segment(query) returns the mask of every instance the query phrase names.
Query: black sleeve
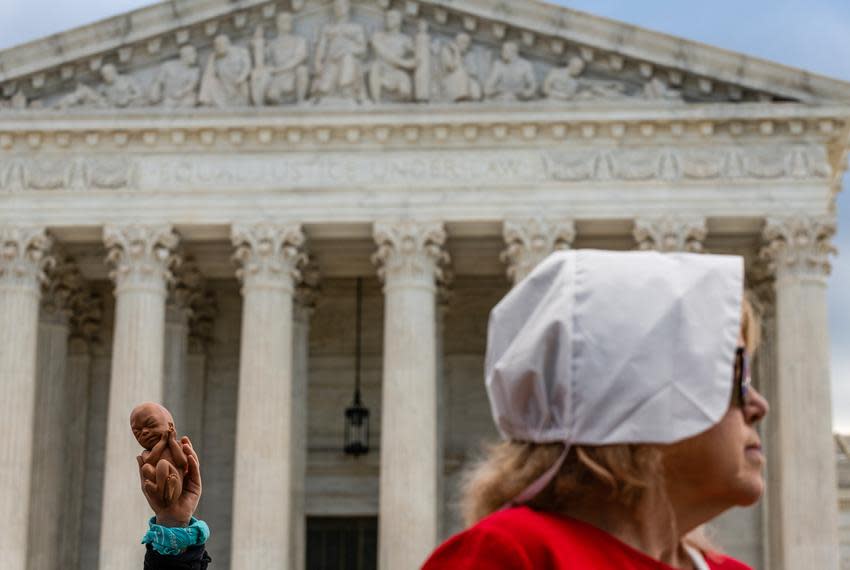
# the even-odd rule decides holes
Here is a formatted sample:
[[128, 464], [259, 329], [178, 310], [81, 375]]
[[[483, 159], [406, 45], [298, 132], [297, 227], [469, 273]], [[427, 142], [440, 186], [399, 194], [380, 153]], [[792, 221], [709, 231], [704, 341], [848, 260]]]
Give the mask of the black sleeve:
[[197, 545], [189, 547], [185, 552], [179, 555], [163, 555], [158, 553], [152, 548], [150, 544], [147, 544], [144, 562], [144, 570], [206, 570], [211, 560], [203, 545]]

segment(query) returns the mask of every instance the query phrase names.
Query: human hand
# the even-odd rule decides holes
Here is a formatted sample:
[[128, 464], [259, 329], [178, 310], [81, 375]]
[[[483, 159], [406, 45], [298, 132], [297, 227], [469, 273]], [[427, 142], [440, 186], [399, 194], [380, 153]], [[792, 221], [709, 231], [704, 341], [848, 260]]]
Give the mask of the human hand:
[[140, 479], [142, 491], [148, 503], [156, 515], [156, 523], [163, 526], [174, 527], [184, 527], [190, 525], [190, 520], [196, 510], [202, 491], [202, 483], [198, 457], [188, 437], [184, 436], [179, 440], [188, 460], [188, 472], [183, 481], [182, 493], [178, 499], [168, 505], [156, 494], [156, 482], [146, 479], [142, 472], [144, 461], [140, 454], [137, 458], [140, 470]]

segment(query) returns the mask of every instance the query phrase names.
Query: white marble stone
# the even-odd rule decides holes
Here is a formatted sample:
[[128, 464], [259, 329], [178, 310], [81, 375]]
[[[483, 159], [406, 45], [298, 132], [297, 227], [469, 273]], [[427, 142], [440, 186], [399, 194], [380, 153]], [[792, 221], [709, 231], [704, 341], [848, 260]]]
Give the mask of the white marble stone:
[[290, 464], [294, 445], [292, 428], [293, 362], [293, 293], [305, 255], [299, 251], [304, 239], [299, 225], [258, 224], [233, 226], [232, 237], [236, 252], [235, 257], [241, 265], [238, 275], [242, 282], [243, 301], [233, 503], [233, 518], [230, 565], [232, 570], [273, 570], [289, 565], [292, 517], [291, 475]]
[[309, 380], [310, 376], [309, 355], [310, 320], [315, 309], [317, 276], [312, 274], [309, 283], [306, 279], [296, 291], [293, 318], [292, 402], [291, 433], [292, 446], [290, 450], [291, 485], [291, 521], [290, 558], [289, 567], [295, 570], [302, 570], [306, 568], [306, 483], [308, 450]]
[[87, 427], [89, 415], [92, 360], [89, 343], [80, 337], [70, 339], [66, 369], [66, 382], [68, 386], [68, 404], [74, 411], [68, 420], [67, 427], [68, 435], [65, 454], [68, 459], [68, 477], [65, 487], [65, 495], [61, 511], [60, 559], [64, 561], [67, 567], [75, 570], [80, 568], [81, 554], [81, 546], [83, 542], [85, 479], [91, 474], [87, 472], [87, 447], [89, 443], [87, 436]]
[[167, 303], [165, 314], [164, 341], [163, 405], [170, 411], [180, 434], [186, 433], [186, 421], [190, 404], [188, 397], [188, 346], [189, 340], [188, 309], [176, 303]]
[[105, 466], [100, 535], [99, 564], [101, 568], [119, 568], [140, 566], [144, 553], [137, 545], [146, 528], [146, 521], [152, 514], [142, 493], [129, 493], [128, 489], [135, 489], [139, 474], [134, 458], [141, 452], [129, 429], [129, 413], [135, 405], [147, 401], [162, 401], [163, 389], [166, 286], [173, 261], [172, 252], [177, 243], [177, 237], [169, 225], [148, 226], [107, 226], [104, 231], [104, 241], [109, 250], [109, 259], [114, 267], [112, 274], [116, 299], [106, 435]]
[[48, 251], [52, 243], [42, 228], [0, 226], [0, 374], [3, 378], [0, 399], [0, 429], [6, 436], [0, 450], [0, 454], [4, 459], [0, 468], [0, 510], [4, 518], [4, 532], [0, 533], [0, 567], [11, 570], [25, 570], [27, 562], [27, 535], [30, 512], [31, 464], [33, 453], [33, 437], [37, 371], [38, 323], [40, 290], [45, 268], [49, 263]]
[[187, 405], [185, 409], [186, 414], [181, 431], [187, 435], [197, 449], [203, 449], [203, 435], [204, 404], [206, 393], [207, 376], [208, 368], [207, 364], [208, 358], [204, 348], [200, 347], [193, 347], [190, 341], [189, 351], [187, 355]]
[[437, 544], [440, 532], [439, 509], [442, 473], [438, 472], [441, 462], [437, 455], [443, 447], [438, 439], [437, 410], [438, 403], [436, 337], [436, 281], [441, 277], [441, 266], [448, 258], [442, 247], [446, 238], [442, 224], [403, 220], [376, 223], [374, 233], [378, 249], [374, 259], [379, 265], [379, 274], [384, 281], [385, 305], [382, 427], [380, 467], [379, 569], [414, 569], [420, 567]]
[[67, 370], [69, 326], [66, 307], [43, 307], [38, 330], [38, 361], [36, 387], [36, 408], [37, 428], [34, 432], [28, 549], [28, 569], [33, 570], [52, 570], [60, 565], [61, 516], [63, 499], [67, 492], [64, 485], [69, 473], [68, 462], [79, 458], [65, 457], [69, 417], [75, 410], [69, 409], [66, 379]]
[[[773, 407], [778, 397], [776, 368], [779, 364], [776, 352], [776, 301], [774, 275], [768, 263], [761, 260], [748, 268], [747, 284], [751, 301], [761, 320], [761, 341], [754, 356], [753, 367], [753, 381], [756, 387]], [[772, 457], [775, 453], [780, 453], [777, 423], [784, 421], [774, 407], [759, 429], [765, 454], [768, 459], [764, 467], [764, 476], [767, 486], [766, 491], [759, 503], [761, 507], [761, 542], [762, 560], [755, 567], [773, 568], [772, 561], [782, 559], [778, 538], [772, 538], [780, 527], [773, 519], [773, 513], [780, 510], [777, 501], [781, 501], [780, 484], [774, 480], [773, 467], [776, 463]]]
[[768, 455], [770, 467], [770, 517], [771, 567], [790, 568], [838, 568], [838, 503], [834, 443], [832, 435], [826, 290], [826, 278], [830, 270], [829, 257], [833, 250], [830, 240], [835, 230], [832, 219], [801, 217], [768, 220], [764, 234], [767, 244], [762, 254], [772, 263], [775, 271], [776, 317], [776, 352], [775, 387], [772, 413], [779, 419], [770, 426], [775, 429], [772, 439], [774, 453]]
[[556, 250], [568, 249], [571, 245], [576, 236], [575, 225], [572, 220], [560, 220], [546, 219], [541, 216], [527, 219], [510, 219], [505, 221], [503, 227], [503, 235], [507, 246], [500, 257], [507, 265], [507, 277], [516, 284], [526, 277], [540, 261]]
[[106, 445], [111, 359], [108, 355], [98, 354], [92, 357], [91, 384], [89, 406], [89, 415], [86, 428], [86, 438], [85, 475], [83, 501], [83, 519], [81, 533], [79, 570], [91, 568], [101, 568], [98, 564], [101, 549], [84, 546], [100, 544], [106, 456], [104, 452]]

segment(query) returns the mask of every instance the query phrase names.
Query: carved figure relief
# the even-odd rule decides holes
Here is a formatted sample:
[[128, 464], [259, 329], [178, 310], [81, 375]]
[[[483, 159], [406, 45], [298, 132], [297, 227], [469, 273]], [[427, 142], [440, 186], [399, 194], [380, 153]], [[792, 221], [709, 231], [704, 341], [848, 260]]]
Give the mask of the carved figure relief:
[[25, 161], [17, 160], [4, 164], [0, 162], [0, 190], [55, 190], [78, 189], [83, 190], [92, 189], [115, 190], [128, 188], [136, 185], [136, 164], [124, 156], [103, 156], [87, 160], [79, 158], [69, 159], [62, 157], [52, 157]]
[[560, 101], [619, 98], [625, 96], [623, 84], [612, 81], [606, 81], [579, 79], [586, 66], [584, 60], [578, 57], [572, 57], [565, 67], [551, 69], [545, 78], [542, 88], [543, 95], [548, 99]]
[[251, 90], [253, 103], [257, 105], [286, 103], [293, 100], [300, 103], [306, 100], [309, 87], [309, 72], [307, 63], [309, 54], [307, 40], [293, 33], [293, 15], [288, 12], [282, 12], [276, 18], [277, 37], [266, 44], [262, 26], [257, 27], [252, 44], [254, 53], [255, 67], [251, 74]]
[[351, 21], [351, 8], [348, 0], [334, 0], [333, 10], [336, 21], [326, 25], [322, 28], [315, 56], [315, 69], [316, 77], [312, 86], [312, 94], [319, 100], [331, 98], [359, 102], [365, 99], [365, 89], [363, 73], [363, 63], [368, 47], [365, 31], [361, 25]]
[[221, 34], [214, 39], [214, 51], [210, 56], [202, 78], [199, 96], [199, 102], [204, 105], [219, 107], [236, 106], [243, 106], [249, 104], [250, 100], [248, 79], [252, 69], [251, 57], [247, 48], [232, 44], [228, 36]]
[[657, 77], [653, 77], [644, 87], [643, 94], [645, 98], [653, 100], [678, 101], [683, 101], [681, 92], [668, 86], [663, 80]]
[[424, 102], [430, 100], [432, 88], [431, 81], [432, 57], [432, 44], [430, 36], [428, 22], [421, 19], [418, 23], [418, 29], [415, 41], [415, 49], [416, 67], [414, 73], [414, 97], [417, 102]]
[[149, 100], [155, 104], [160, 104], [165, 107], [183, 108], [197, 106], [197, 91], [200, 79], [200, 70], [197, 64], [197, 53], [195, 47], [191, 45], [184, 45], [180, 50], [178, 59], [166, 62], [161, 66], [150, 87]]
[[417, 67], [416, 47], [412, 39], [401, 32], [402, 22], [402, 15], [397, 10], [389, 10], [386, 14], [385, 30], [375, 32], [370, 40], [376, 57], [369, 70], [369, 81], [370, 93], [374, 102], [380, 102], [385, 93], [394, 96], [397, 100], [408, 101], [412, 99], [413, 93], [413, 83], [410, 75]]
[[495, 62], [486, 83], [484, 91], [487, 98], [492, 100], [511, 101], [532, 99], [537, 95], [538, 83], [531, 63], [520, 56], [518, 44], [510, 41], [503, 45], [501, 53], [501, 59]]
[[132, 163], [124, 157], [104, 157], [88, 163], [85, 172], [86, 181], [84, 186], [100, 189], [114, 190], [126, 188], [132, 185], [135, 169]]
[[639, 250], [655, 250], [663, 252], [684, 252], [699, 253], [703, 251], [703, 243], [707, 237], [708, 231], [705, 219], [697, 216], [685, 217], [678, 217], [668, 215], [654, 218], [640, 218], [635, 220], [633, 234]]
[[[543, 98], [555, 102], [621, 99], [625, 98], [684, 103], [683, 90], [673, 88], [660, 76], [652, 76], [637, 86], [631, 77], [619, 79], [614, 73], [623, 66], [597, 67], [588, 75], [584, 58], [569, 55], [557, 66], [523, 58], [517, 41], [505, 41], [498, 53], [485, 43], [477, 45], [468, 33], [446, 36], [443, 28], [431, 29], [426, 19], [417, 20], [415, 31], [404, 32], [404, 15], [397, 10], [385, 10], [383, 28], [367, 36], [367, 26], [353, 18], [350, 0], [333, 0], [330, 21], [320, 23], [305, 13], [302, 32], [296, 32], [296, 16], [289, 12], [278, 13], [275, 23], [276, 33], [270, 38], [261, 24], [245, 37], [215, 36], [211, 47], [182, 45], [178, 55], [152, 69], [140, 68], [137, 73], [120, 73], [112, 62], [100, 66], [98, 85], [79, 83], [73, 91], [55, 95], [50, 92], [30, 102], [17, 85], [4, 85], [3, 92], [13, 97], [0, 100], [0, 111], [38, 107], [44, 102], [56, 108], [123, 108], [147, 105], [184, 109], [201, 105], [220, 108], [293, 104], [329, 101], [362, 103], [369, 99], [377, 103], [389, 102], [472, 101], [529, 101]], [[73, 76], [75, 66], [66, 66], [59, 75], [63, 78]], [[118, 52], [119, 61], [126, 63], [134, 51]], [[240, 12], [239, 29], [252, 17]], [[406, 14], [416, 15], [415, 4], [408, 1]], [[506, 37], [506, 25], [495, 23], [501, 31], [496, 36]], [[32, 84], [44, 84], [44, 77], [34, 76]], [[202, 49], [205, 61], [198, 63]]]
[[440, 61], [443, 72], [441, 83], [442, 90], [444, 97], [453, 102], [466, 101], [476, 101], [482, 99], [482, 91], [480, 83], [471, 74], [465, 62], [465, 57], [471, 44], [471, 37], [465, 33], [460, 33], [455, 37], [454, 41], [444, 44], [440, 50]]
[[62, 98], [57, 102], [57, 107], [61, 109], [80, 106], [125, 108], [143, 102], [142, 91], [134, 78], [128, 75], [121, 75], [113, 64], [104, 64], [99, 71], [103, 83], [95, 88], [79, 83], [76, 90]]
[[26, 109], [28, 105], [28, 101], [26, 96], [22, 92], [18, 91], [13, 96], [6, 100], [0, 100], [0, 110], [10, 109], [11, 110], [17, 110]]
[[39, 190], [54, 190], [59, 189], [67, 185], [70, 177], [69, 167], [60, 160], [51, 160], [45, 159], [34, 161], [25, 173], [25, 184], [27, 188]]

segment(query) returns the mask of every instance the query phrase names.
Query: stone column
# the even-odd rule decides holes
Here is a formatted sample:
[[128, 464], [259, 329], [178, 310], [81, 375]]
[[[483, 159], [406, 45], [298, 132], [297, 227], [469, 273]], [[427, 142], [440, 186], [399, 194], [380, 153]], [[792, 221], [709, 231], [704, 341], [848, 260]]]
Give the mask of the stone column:
[[446, 237], [442, 223], [424, 223], [407, 220], [375, 223], [374, 234], [378, 249], [373, 259], [379, 266], [378, 275], [384, 281], [385, 306], [380, 467], [379, 568], [383, 570], [412, 570], [420, 567], [437, 543], [439, 528], [439, 453], [440, 449], [437, 417], [436, 336], [435, 292], [441, 264], [448, 260], [442, 247]]
[[218, 310], [216, 296], [204, 286], [200, 286], [192, 297], [190, 304], [189, 329], [189, 339], [187, 361], [187, 376], [186, 397], [188, 404], [184, 431], [191, 439], [199, 453], [203, 451], [203, 426], [206, 394], [207, 372], [207, 354], [208, 348], [213, 338], [213, 328]]
[[59, 548], [61, 529], [61, 515], [68, 472], [66, 452], [67, 424], [76, 411], [68, 407], [66, 368], [68, 352], [70, 305], [72, 295], [76, 295], [82, 280], [71, 260], [62, 259], [52, 273], [43, 293], [39, 323], [35, 413], [37, 428], [34, 433], [28, 540], [28, 570], [52, 570], [60, 566]]
[[832, 218], [795, 217], [767, 220], [764, 235], [766, 243], [761, 255], [773, 265], [776, 291], [776, 348], [775, 389], [772, 404], [773, 453], [768, 455], [770, 470], [770, 503], [771, 569], [838, 568], [838, 520], [835, 458], [831, 416], [830, 367], [827, 310], [826, 282], [830, 269], [829, 256], [835, 251], [829, 242], [836, 228]]
[[654, 250], [662, 252], [684, 252], [699, 253], [703, 251], [703, 243], [707, 235], [707, 226], [704, 218], [697, 216], [663, 216], [652, 218], [639, 218], [635, 220], [633, 235], [637, 244], [637, 248], [641, 250]]
[[163, 403], [171, 412], [180, 435], [184, 435], [186, 428], [187, 404], [187, 385], [189, 328], [188, 324], [189, 312], [183, 301], [170, 296], [166, 304], [164, 338]]
[[305, 238], [298, 224], [282, 225], [260, 223], [252, 225], [237, 225], [232, 228], [232, 240], [236, 250], [235, 258], [242, 265], [237, 274], [243, 284], [243, 304], [234, 479], [231, 570], [277, 570], [290, 564], [291, 519], [292, 514], [290, 461], [294, 444], [292, 431], [293, 347], [293, 291], [300, 276], [298, 268], [306, 258], [300, 250]]
[[446, 267], [437, 287], [437, 296], [435, 332], [436, 374], [435, 373], [437, 392], [436, 402], [437, 412], [437, 458], [438, 488], [437, 492], [438, 502], [438, 526], [437, 530], [438, 544], [447, 538], [446, 534], [448, 526], [446, 519], [446, 511], [445, 506], [448, 499], [446, 495], [445, 448], [445, 438], [446, 412], [445, 400], [447, 380], [445, 370], [445, 324], [446, 316], [449, 310], [449, 304], [452, 294], [450, 287], [454, 277], [453, 272]]
[[61, 510], [60, 558], [64, 567], [75, 569], [80, 567], [80, 560], [83, 520], [83, 505], [86, 470], [87, 442], [86, 438], [89, 414], [92, 347], [98, 343], [102, 316], [102, 301], [98, 295], [86, 289], [71, 300], [70, 334], [65, 378], [67, 406], [74, 411], [67, 420], [65, 444], [66, 472], [67, 479], [64, 486], [64, 498]]
[[[753, 382], [755, 387], [771, 404], [776, 401], [776, 304], [774, 278], [766, 263], [756, 262], [750, 269], [748, 276], [749, 297], [760, 320], [761, 330], [761, 339], [753, 361]], [[759, 428], [762, 439], [762, 444], [767, 460], [764, 471], [764, 477], [768, 487], [760, 503], [761, 553], [762, 559], [753, 565], [759, 568], [774, 568], [772, 561], [781, 559], [781, 555], [775, 555], [774, 551], [781, 547], [771, 536], [771, 523], [773, 511], [781, 507], [772, 503], [779, 499], [774, 496], [774, 487], [771, 482], [772, 476], [771, 465], [774, 453], [783, 453], [777, 446], [776, 436], [778, 429], [778, 422], [782, 420], [776, 413], [770, 412]]]
[[27, 540], [30, 502], [31, 470], [37, 367], [37, 351], [40, 287], [45, 278], [44, 270], [53, 262], [46, 254], [52, 244], [44, 229], [28, 227], [0, 226], [0, 431], [3, 435], [0, 442], [0, 507], [3, 519], [3, 530], [0, 534], [0, 567], [6, 570], [25, 570], [27, 561]]
[[512, 284], [516, 284], [527, 276], [535, 267], [539, 263], [554, 251], [570, 248], [575, 238], [576, 233], [574, 222], [570, 220], [560, 220], [537, 217], [531, 218], [505, 220], [503, 227], [503, 235], [507, 246], [501, 255], [502, 261], [507, 264], [507, 275]]
[[304, 270], [302, 283], [297, 287], [295, 295], [293, 330], [293, 355], [292, 428], [291, 470], [292, 510], [291, 563], [289, 567], [295, 570], [304, 570], [306, 566], [306, 485], [308, 450], [308, 413], [310, 320], [314, 311], [318, 289], [319, 274], [315, 267], [310, 266]]
[[[193, 340], [197, 340], [197, 329], [200, 319], [194, 316], [197, 309], [206, 311], [207, 307], [200, 307], [207, 301], [204, 278], [193, 258], [187, 258], [174, 272], [174, 278], [166, 306], [164, 392], [164, 403], [171, 411], [180, 434], [200, 434], [203, 400], [203, 375], [198, 376], [197, 358], [199, 345], [190, 346]], [[200, 441], [192, 437], [193, 445], [200, 446]], [[205, 366], [205, 361], [201, 367], [202, 373]], [[190, 358], [193, 365], [190, 372]]]
[[114, 268], [110, 275], [115, 283], [116, 300], [106, 437], [104, 489], [101, 523], [99, 566], [104, 569], [141, 567], [144, 550], [138, 543], [152, 514], [139, 488], [136, 458], [141, 449], [129, 429], [129, 414], [134, 406], [145, 401], [162, 401], [163, 391], [165, 306], [168, 281], [171, 277], [170, 269], [174, 262], [172, 253], [179, 240], [169, 225], [127, 225], [104, 227], [104, 241], [108, 251], [108, 260]]

